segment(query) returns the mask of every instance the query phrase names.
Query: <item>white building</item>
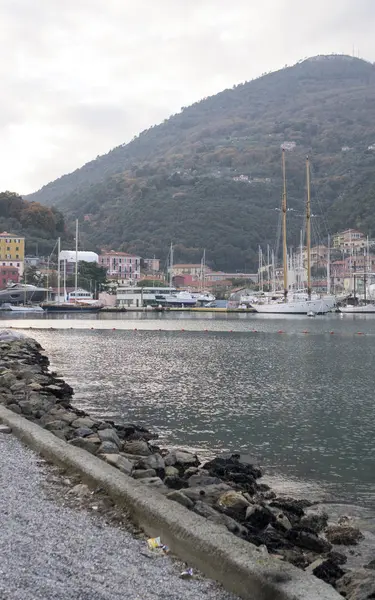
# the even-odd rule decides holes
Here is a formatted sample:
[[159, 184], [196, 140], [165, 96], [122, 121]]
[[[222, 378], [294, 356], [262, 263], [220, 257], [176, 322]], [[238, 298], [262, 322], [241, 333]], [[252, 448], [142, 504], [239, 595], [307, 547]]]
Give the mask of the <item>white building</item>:
[[[99, 257], [96, 253], [88, 251], [78, 251], [77, 256], [78, 262], [83, 261], [88, 262], [92, 262], [99, 263]], [[76, 263], [76, 251], [65, 250], [60, 252], [60, 260], [69, 263]]]

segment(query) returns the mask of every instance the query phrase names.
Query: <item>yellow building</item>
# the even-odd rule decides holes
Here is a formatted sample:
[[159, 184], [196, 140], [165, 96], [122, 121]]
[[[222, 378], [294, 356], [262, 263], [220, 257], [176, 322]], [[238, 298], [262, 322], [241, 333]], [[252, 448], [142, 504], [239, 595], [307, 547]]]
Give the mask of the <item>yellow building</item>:
[[6, 232], [2, 232], [0, 235], [0, 266], [9, 266], [16, 267], [18, 270], [21, 277], [23, 274], [24, 266], [25, 244], [25, 238], [18, 235]]

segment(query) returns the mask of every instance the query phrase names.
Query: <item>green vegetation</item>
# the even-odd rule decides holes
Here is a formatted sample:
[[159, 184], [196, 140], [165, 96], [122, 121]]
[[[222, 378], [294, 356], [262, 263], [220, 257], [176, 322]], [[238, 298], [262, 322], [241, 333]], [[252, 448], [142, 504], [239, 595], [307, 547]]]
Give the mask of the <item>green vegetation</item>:
[[175, 262], [198, 262], [205, 247], [209, 266], [222, 270], [252, 270], [256, 267], [258, 245], [275, 244], [281, 192], [280, 146], [285, 142], [296, 143], [295, 148], [287, 154], [289, 218], [289, 243], [298, 246], [303, 219], [305, 196], [304, 160], [307, 153], [311, 157], [313, 214], [325, 216], [313, 219], [317, 241], [324, 240], [326, 234], [347, 227], [357, 227], [375, 237], [375, 151], [369, 149], [375, 142], [375, 66], [362, 60], [345, 56], [329, 56], [311, 59], [240, 85], [198, 102], [155, 127], [143, 132], [130, 143], [116, 148], [79, 169], [47, 185], [29, 198], [47, 205], [55, 205], [71, 219], [91, 215], [80, 228], [87, 248], [89, 243], [96, 249], [106, 245], [147, 257], [155, 254], [163, 259], [172, 240], [175, 244]]
[[0, 193], [0, 231], [7, 231], [11, 233], [23, 235], [26, 239], [26, 253], [34, 254], [37, 252], [41, 255], [50, 253], [58, 236], [64, 237], [65, 233], [65, 224], [63, 214], [55, 208], [50, 208], [34, 201], [28, 202], [16, 193], [7, 191]]
[[159, 280], [147, 279], [143, 279], [145, 280], [138, 281], [137, 284], [138, 287], [165, 287], [166, 285], [166, 283]]

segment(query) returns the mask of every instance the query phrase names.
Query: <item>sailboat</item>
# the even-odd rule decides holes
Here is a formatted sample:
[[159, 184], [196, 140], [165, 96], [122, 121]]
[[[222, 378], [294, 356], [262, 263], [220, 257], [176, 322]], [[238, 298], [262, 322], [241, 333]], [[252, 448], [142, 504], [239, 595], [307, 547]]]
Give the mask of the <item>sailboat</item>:
[[74, 290], [67, 299], [66, 288], [66, 259], [64, 263], [64, 302], [61, 302], [61, 262], [60, 255], [61, 245], [60, 238], [58, 238], [58, 282], [57, 301], [53, 302], [45, 302], [41, 304], [42, 309], [48, 312], [59, 312], [63, 313], [84, 312], [99, 312], [103, 307], [103, 305], [97, 301], [92, 299], [92, 295], [78, 288], [78, 218], [76, 221], [76, 251], [75, 270], [75, 286]]
[[306, 159], [306, 174], [307, 190], [306, 213], [306, 233], [307, 255], [307, 294], [302, 297], [298, 295], [294, 296], [288, 296], [288, 263], [287, 240], [287, 196], [286, 175], [285, 150], [283, 147], [282, 153], [283, 194], [282, 195], [282, 223], [283, 245], [283, 298], [263, 304], [254, 304], [253, 307], [257, 313], [268, 314], [289, 314], [300, 315], [324, 314], [330, 311], [331, 307], [323, 298], [312, 296], [311, 283], [311, 219], [310, 178], [310, 166], [308, 156]]

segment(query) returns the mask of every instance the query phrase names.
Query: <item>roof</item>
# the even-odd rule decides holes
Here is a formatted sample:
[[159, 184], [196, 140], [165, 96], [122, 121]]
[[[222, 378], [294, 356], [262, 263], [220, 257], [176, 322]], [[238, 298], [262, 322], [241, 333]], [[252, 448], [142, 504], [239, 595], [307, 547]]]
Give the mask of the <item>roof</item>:
[[0, 232], [0, 237], [14, 237], [22, 239], [24, 239], [24, 237], [18, 234], [13, 234], [5, 231], [1, 233]]
[[343, 231], [342, 232], [336, 233], [334, 237], [343, 235], [347, 233], [361, 233], [359, 234], [364, 235], [363, 233], [356, 229], [350, 229], [350, 228]]
[[[96, 253], [89, 251], [78, 251], [77, 254], [78, 261], [93, 262], [98, 262], [98, 256]], [[65, 250], [60, 252], [60, 260], [65, 260], [68, 262], [76, 262], [76, 251]]]
[[114, 250], [108, 251], [102, 250], [100, 256], [113, 256], [126, 257], [130, 257], [139, 258], [139, 255], [136, 255], [128, 253], [123, 252], [113, 251]]

